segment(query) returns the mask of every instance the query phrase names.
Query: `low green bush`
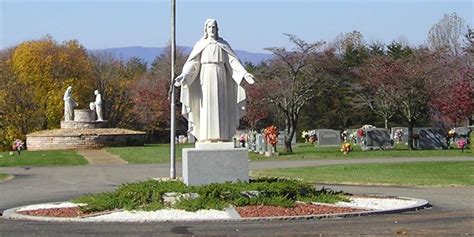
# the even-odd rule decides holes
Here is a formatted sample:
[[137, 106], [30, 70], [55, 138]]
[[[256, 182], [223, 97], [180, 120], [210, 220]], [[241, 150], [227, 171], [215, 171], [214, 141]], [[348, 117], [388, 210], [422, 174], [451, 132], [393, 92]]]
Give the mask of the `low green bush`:
[[106, 193], [92, 194], [88, 194], [80, 197], [74, 200], [73, 201], [73, 202], [77, 203], [81, 203], [88, 204], [85, 206], [81, 206], [81, 210], [88, 213], [91, 212], [96, 212], [116, 209], [120, 208], [119, 202], [115, 194], [116, 193], [108, 192], [104, 192]]
[[[237, 206], [256, 205], [268, 205], [286, 207], [293, 207], [296, 201], [312, 202], [334, 203], [338, 201], [348, 201], [344, 193], [326, 189], [316, 190], [312, 184], [297, 180], [277, 178], [271, 178], [263, 177], [247, 183], [242, 182], [232, 183], [211, 184], [207, 185], [188, 187], [181, 182], [173, 181], [159, 181], [151, 180], [121, 185], [116, 191], [112, 192], [85, 195], [73, 200], [76, 203], [83, 203], [87, 205], [80, 207], [85, 212], [96, 212], [116, 209], [139, 210], [151, 211], [168, 207], [186, 210], [187, 211], [196, 211], [202, 209], [214, 209], [221, 210], [231, 205]], [[177, 198], [176, 202], [172, 203], [165, 203], [162, 197], [166, 193], [196, 193], [199, 195], [194, 198]]]

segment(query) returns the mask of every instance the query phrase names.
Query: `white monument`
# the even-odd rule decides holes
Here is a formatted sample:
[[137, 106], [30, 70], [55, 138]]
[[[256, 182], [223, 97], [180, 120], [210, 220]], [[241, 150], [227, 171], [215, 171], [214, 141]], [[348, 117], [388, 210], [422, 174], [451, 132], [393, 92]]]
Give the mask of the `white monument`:
[[64, 121], [73, 121], [74, 119], [74, 107], [78, 107], [78, 103], [72, 98], [72, 86], [68, 86], [64, 94], [63, 101], [64, 99]]
[[232, 181], [248, 181], [248, 154], [245, 148], [236, 149], [231, 140], [239, 124], [239, 119], [243, 116], [246, 96], [245, 91], [241, 85], [243, 80], [250, 84], [254, 84], [254, 76], [247, 72], [228, 43], [219, 37], [217, 20], [209, 19], [205, 22], [204, 35], [195, 45], [183, 68], [182, 73], [175, 79], [175, 86], [181, 86], [182, 115], [188, 120], [189, 132], [197, 139], [196, 148], [183, 148], [183, 174], [184, 182], [189, 185], [197, 185], [217, 182]]
[[94, 103], [97, 116], [97, 121], [103, 121], [102, 108], [102, 100], [101, 95], [98, 90], [95, 90], [94, 93], [96, 96], [96, 98], [95, 103]]

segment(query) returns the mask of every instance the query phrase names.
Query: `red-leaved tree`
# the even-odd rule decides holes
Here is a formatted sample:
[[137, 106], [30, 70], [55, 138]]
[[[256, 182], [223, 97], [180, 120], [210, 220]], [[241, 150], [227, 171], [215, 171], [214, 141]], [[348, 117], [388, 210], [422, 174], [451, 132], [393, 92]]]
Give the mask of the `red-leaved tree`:
[[401, 65], [393, 58], [386, 56], [375, 56], [357, 70], [356, 73], [360, 79], [357, 87], [358, 91], [357, 96], [367, 107], [384, 120], [385, 128], [388, 129], [388, 121], [394, 116], [397, 111], [397, 104], [393, 97], [395, 93], [396, 88], [395, 84], [396, 80], [393, 76], [397, 74], [401, 69]]
[[474, 109], [474, 69], [471, 67], [464, 67], [449, 75], [446, 76], [449, 77], [445, 86], [436, 92], [437, 96], [432, 100], [430, 104], [440, 118], [440, 119], [446, 127], [449, 127], [463, 125], [462, 123], [468, 120], [473, 113]]
[[245, 88], [247, 96], [246, 113], [242, 119], [248, 123], [251, 129], [256, 129], [259, 122], [269, 117], [268, 103], [266, 103], [264, 99], [267, 97], [268, 90], [265, 86], [265, 81], [257, 81], [254, 85], [248, 86]]
[[169, 80], [151, 79], [147, 77], [143, 77], [135, 83], [131, 89], [131, 96], [134, 105], [132, 111], [142, 128], [144, 128], [146, 132], [152, 134], [163, 130], [169, 127], [170, 115], [170, 108], [168, 98], [168, 92]]

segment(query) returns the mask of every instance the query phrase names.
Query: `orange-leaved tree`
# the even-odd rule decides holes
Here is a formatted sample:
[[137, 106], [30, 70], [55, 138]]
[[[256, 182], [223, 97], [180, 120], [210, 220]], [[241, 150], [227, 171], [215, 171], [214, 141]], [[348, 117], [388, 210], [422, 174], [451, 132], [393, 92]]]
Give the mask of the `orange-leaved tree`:
[[86, 105], [91, 93], [93, 93], [93, 80], [91, 76], [91, 64], [86, 51], [84, 47], [76, 40], [66, 41], [60, 44], [48, 36], [42, 39], [24, 42], [17, 46], [13, 53], [11, 60], [11, 64], [13, 71], [19, 82], [23, 84], [23, 91], [32, 96], [31, 100], [37, 106], [36, 111], [42, 117], [40, 125], [41, 129], [56, 128], [63, 116], [63, 96], [65, 89], [69, 86], [73, 86], [73, 94], [80, 107], [86, 108]]

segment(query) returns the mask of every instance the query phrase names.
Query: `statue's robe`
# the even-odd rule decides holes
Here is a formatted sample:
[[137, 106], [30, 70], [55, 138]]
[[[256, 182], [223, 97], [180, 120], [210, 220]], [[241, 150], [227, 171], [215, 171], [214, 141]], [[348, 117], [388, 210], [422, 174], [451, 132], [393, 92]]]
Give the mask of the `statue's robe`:
[[239, 125], [239, 120], [244, 114], [245, 98], [246, 100], [245, 90], [239, 85], [247, 72], [227, 42], [220, 38], [216, 41], [207, 39], [203, 39], [197, 42], [192, 51], [184, 66], [181, 74], [183, 77], [181, 91], [182, 114], [188, 121], [189, 131], [199, 142], [208, 141], [230, 141]]

